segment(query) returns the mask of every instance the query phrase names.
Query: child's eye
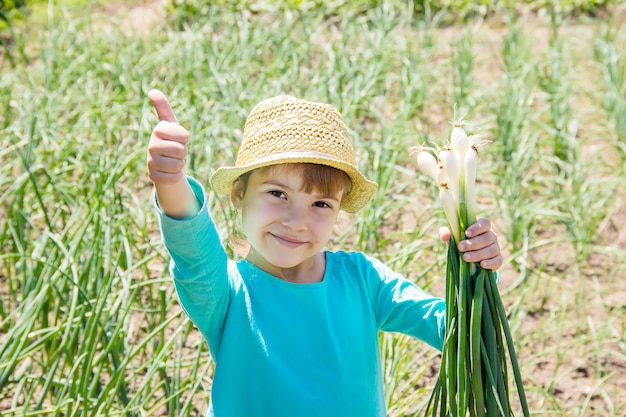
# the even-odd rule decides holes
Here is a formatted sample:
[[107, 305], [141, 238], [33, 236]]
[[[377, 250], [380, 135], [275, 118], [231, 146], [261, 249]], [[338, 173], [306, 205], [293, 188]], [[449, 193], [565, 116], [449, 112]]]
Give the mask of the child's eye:
[[286, 198], [286, 196], [283, 191], [273, 190], [268, 192], [270, 193], [269, 194], [275, 197], [280, 198]]
[[332, 208], [331, 205], [323, 201], [317, 201], [319, 202], [315, 202], [314, 205], [315, 207], [326, 208]]

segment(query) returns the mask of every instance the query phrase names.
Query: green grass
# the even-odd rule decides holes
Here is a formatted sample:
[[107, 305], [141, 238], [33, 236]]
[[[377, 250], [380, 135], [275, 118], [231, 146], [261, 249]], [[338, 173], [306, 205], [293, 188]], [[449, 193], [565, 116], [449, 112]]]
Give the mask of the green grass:
[[[166, 91], [181, 123], [192, 132], [189, 172], [206, 184], [214, 168], [234, 160], [246, 114], [258, 100], [284, 92], [337, 105], [353, 132], [360, 168], [381, 186], [374, 202], [359, 215], [343, 218], [332, 247], [368, 251], [435, 294], [443, 295], [446, 249], [437, 236], [437, 227], [444, 223], [430, 184], [419, 175], [408, 147], [424, 143], [443, 143], [451, 129], [449, 122], [463, 114], [492, 143], [481, 150], [478, 191], [479, 213], [493, 220], [506, 258], [500, 283], [533, 416], [620, 416], [626, 414], [626, 309], [623, 279], [626, 274], [626, 194], [625, 73], [626, 32], [620, 29], [624, 12], [577, 19], [498, 14], [460, 26], [444, 25], [437, 14], [428, 20], [398, 8], [378, 7], [365, 12], [345, 6], [331, 16], [318, 9], [275, 14], [212, 10], [185, 31], [171, 30], [162, 19], [145, 31], [130, 33], [122, 10], [97, 6], [88, 13], [52, 8], [46, 18], [16, 31], [17, 54], [0, 56], [0, 413], [4, 416], [152, 415], [195, 416], [205, 412], [213, 367], [205, 343], [178, 306], [150, 199], [151, 187], [145, 168], [146, 141], [157, 119], [145, 95], [151, 87]], [[380, 335], [385, 367], [386, 396], [391, 416], [413, 415], [425, 406], [436, 378], [439, 354], [404, 335]], [[211, 195], [209, 203], [225, 239], [233, 222], [227, 199]]]

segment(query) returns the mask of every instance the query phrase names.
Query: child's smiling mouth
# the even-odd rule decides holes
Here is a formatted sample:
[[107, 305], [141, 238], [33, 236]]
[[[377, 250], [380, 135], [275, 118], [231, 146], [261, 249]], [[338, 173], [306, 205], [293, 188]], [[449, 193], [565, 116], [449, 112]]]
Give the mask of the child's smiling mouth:
[[290, 247], [298, 247], [306, 243], [306, 242], [289, 236], [270, 233], [279, 244]]

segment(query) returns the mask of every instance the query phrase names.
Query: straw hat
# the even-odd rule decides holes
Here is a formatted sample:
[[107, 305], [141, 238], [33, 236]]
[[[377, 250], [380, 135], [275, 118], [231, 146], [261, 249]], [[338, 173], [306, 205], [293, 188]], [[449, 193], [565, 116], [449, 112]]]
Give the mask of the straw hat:
[[333, 105], [312, 102], [286, 95], [265, 99], [255, 106], [247, 118], [244, 128], [242, 143], [237, 155], [235, 166], [218, 168], [210, 179], [213, 190], [218, 193], [230, 194], [235, 180], [245, 173], [258, 168], [271, 165], [289, 163], [312, 163], [325, 165], [342, 170], [348, 175], [352, 183], [351, 191], [342, 199], [341, 208], [350, 213], [357, 212], [370, 201], [377, 189], [377, 184], [367, 179], [355, 166], [355, 155], [346, 126], [341, 115]]

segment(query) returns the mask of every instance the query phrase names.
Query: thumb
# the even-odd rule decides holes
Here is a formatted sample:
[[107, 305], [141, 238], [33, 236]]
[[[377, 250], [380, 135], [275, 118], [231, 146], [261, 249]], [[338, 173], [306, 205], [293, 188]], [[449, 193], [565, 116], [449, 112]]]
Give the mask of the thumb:
[[165, 121], [174, 123], [178, 123], [173, 111], [166, 96], [161, 91], [156, 89], [153, 89], [148, 92], [148, 97], [155, 109], [158, 115], [159, 121]]
[[447, 242], [450, 240], [451, 234], [449, 228], [445, 226], [443, 226], [439, 228], [438, 231], [439, 236], [442, 241]]

